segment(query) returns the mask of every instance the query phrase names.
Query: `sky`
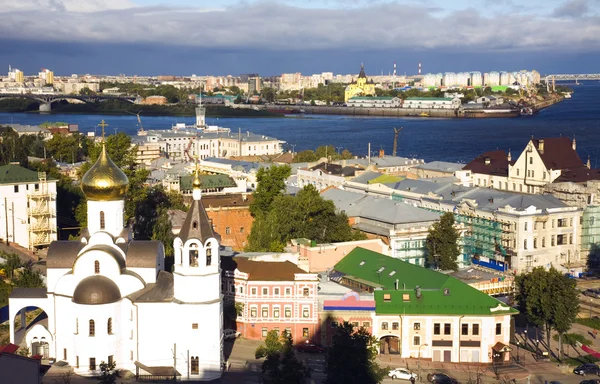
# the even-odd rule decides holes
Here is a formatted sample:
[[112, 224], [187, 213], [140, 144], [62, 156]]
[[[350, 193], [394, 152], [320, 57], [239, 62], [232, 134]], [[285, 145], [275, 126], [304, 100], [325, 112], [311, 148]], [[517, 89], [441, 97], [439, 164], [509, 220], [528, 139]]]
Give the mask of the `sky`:
[[245, 73], [258, 73], [262, 76], [273, 76], [293, 72], [308, 74], [326, 72], [357, 73], [362, 62], [368, 75], [389, 74], [396, 61], [398, 74], [416, 75], [418, 63], [422, 63], [423, 72], [512, 70], [535, 69], [544, 74], [571, 73], [598, 73], [600, 58], [600, 0], [254, 0], [0, 0], [0, 74], [5, 73], [10, 65], [31, 74], [47, 67], [59, 75], [81, 74], [174, 75], [237, 75]]

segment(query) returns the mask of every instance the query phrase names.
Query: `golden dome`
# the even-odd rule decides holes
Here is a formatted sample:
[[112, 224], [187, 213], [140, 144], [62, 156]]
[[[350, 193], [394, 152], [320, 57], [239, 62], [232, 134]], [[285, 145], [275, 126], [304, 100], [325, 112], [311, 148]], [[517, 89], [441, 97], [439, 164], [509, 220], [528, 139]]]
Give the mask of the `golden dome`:
[[123, 200], [125, 196], [129, 182], [125, 173], [107, 156], [105, 145], [103, 144], [101, 154], [96, 162], [84, 175], [81, 182], [81, 187], [87, 199], [98, 201], [106, 201]]
[[198, 169], [196, 169], [194, 178], [192, 182], [192, 185], [193, 189], [200, 189], [201, 187], [201, 183], [198, 172]]

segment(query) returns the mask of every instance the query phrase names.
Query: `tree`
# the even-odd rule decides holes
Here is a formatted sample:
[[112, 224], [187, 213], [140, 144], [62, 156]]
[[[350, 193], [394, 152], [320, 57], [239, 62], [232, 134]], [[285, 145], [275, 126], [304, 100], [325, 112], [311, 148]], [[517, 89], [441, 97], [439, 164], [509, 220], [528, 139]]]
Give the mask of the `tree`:
[[457, 258], [460, 254], [458, 242], [459, 234], [454, 225], [454, 216], [450, 211], [442, 215], [439, 221], [435, 222], [430, 229], [426, 240], [427, 252], [427, 262], [428, 266], [432, 266], [444, 270], [452, 270], [456, 271], [458, 269]]
[[254, 199], [250, 206], [250, 211], [253, 217], [257, 217], [258, 215], [267, 213], [272, 203], [276, 197], [282, 195], [285, 188], [285, 180], [291, 175], [291, 168], [285, 164], [281, 166], [272, 166], [268, 168], [260, 167], [257, 173], [257, 187], [253, 195]]
[[258, 347], [255, 352], [255, 359], [266, 358], [262, 365], [262, 371], [269, 383], [280, 384], [302, 384], [306, 382], [306, 379], [310, 377], [310, 370], [304, 363], [298, 360], [293, 347], [293, 340], [290, 334], [284, 331], [280, 337], [275, 330], [269, 331], [265, 340], [265, 344]]
[[267, 102], [271, 103], [274, 102], [276, 94], [276, 92], [273, 88], [267, 87], [262, 89], [261, 94], [262, 98], [264, 98]]
[[316, 156], [314, 151], [310, 150], [303, 150], [305, 151], [297, 152], [295, 155], [293, 161], [294, 163], [313, 162], [319, 159]]
[[99, 383], [104, 384], [115, 384], [117, 380], [120, 376], [118, 370], [116, 370], [116, 363], [113, 361], [109, 363], [102, 361], [99, 366], [101, 372], [100, 379]]
[[6, 261], [2, 265], [3, 270], [4, 268], [5, 273], [8, 278], [12, 279], [14, 275], [14, 271], [22, 267], [23, 265], [20, 259], [17, 254], [12, 253], [7, 255], [5, 252], [1, 252], [0, 254]]
[[369, 332], [362, 327], [355, 331], [352, 325], [346, 321], [337, 328], [332, 340], [332, 345], [329, 349], [326, 356], [326, 384], [351, 383], [373, 384], [381, 382], [386, 374], [386, 370], [379, 367], [377, 363], [377, 354], [378, 342]]
[[79, 91], [79, 95], [86, 96], [91, 96], [96, 95], [96, 92], [92, 91], [89, 87], [86, 86]]
[[563, 358], [562, 336], [570, 329], [579, 311], [579, 296], [576, 289], [576, 282], [552, 267], [548, 271], [543, 267], [536, 267], [529, 273], [517, 276], [516, 285], [518, 293], [517, 298], [521, 311], [524, 311], [528, 321], [544, 329], [546, 334], [547, 346], [550, 346], [551, 331], [555, 330], [559, 336], [559, 360]]

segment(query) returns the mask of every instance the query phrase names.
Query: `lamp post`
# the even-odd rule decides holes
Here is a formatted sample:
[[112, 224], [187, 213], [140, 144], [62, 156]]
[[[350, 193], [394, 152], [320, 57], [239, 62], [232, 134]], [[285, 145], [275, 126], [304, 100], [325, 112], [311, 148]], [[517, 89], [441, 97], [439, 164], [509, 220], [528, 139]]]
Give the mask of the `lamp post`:
[[524, 330], [524, 336], [525, 334], [524, 339], [525, 339], [524, 342], [524, 346], [527, 347], [528, 343], [528, 338], [526, 337], [528, 337], [527, 333], [528, 333], [527, 329]]
[[539, 354], [539, 339], [537, 339], [535, 340], [536, 346], [536, 358]]
[[421, 368], [420, 367], [420, 351], [423, 346], [427, 347], [429, 345], [426, 343], [421, 345], [420, 345], [418, 349], [418, 357], [417, 361], [418, 373], [419, 380], [422, 384]]
[[520, 342], [518, 340], [516, 341], [517, 347], [517, 363], [521, 362], [520, 361], [520, 359], [519, 352]]

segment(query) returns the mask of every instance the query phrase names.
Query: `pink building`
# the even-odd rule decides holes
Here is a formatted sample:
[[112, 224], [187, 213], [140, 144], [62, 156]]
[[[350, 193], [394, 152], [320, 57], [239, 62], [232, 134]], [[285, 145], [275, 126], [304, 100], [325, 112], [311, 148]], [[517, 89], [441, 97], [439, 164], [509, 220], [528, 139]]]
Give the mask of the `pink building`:
[[380, 239], [374, 239], [357, 241], [334, 243], [321, 244], [311, 243], [311, 241], [306, 239], [299, 239], [297, 245], [297, 251], [300, 255], [299, 260], [299, 265], [310, 272], [324, 272], [330, 269], [348, 254], [357, 247], [359, 247], [383, 254], [389, 254], [389, 246]]
[[239, 311], [236, 321], [236, 328], [244, 338], [260, 340], [265, 338], [268, 331], [273, 330], [290, 332], [296, 343], [314, 339], [318, 326], [318, 275], [307, 273], [291, 262], [287, 261], [256, 261], [243, 257], [232, 258], [222, 258], [223, 286], [224, 300], [230, 302], [234, 300]]
[[373, 321], [375, 314], [375, 302], [372, 297], [362, 299], [357, 292], [351, 291], [342, 296], [340, 300], [323, 300], [323, 310], [320, 317], [320, 341], [325, 345], [331, 345], [333, 335], [337, 327], [345, 322], [352, 324], [355, 328], [364, 327], [367, 331], [372, 332]]

